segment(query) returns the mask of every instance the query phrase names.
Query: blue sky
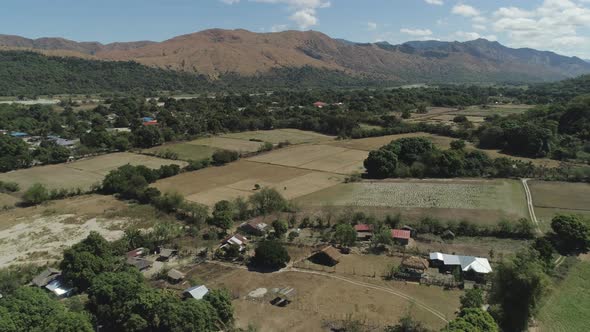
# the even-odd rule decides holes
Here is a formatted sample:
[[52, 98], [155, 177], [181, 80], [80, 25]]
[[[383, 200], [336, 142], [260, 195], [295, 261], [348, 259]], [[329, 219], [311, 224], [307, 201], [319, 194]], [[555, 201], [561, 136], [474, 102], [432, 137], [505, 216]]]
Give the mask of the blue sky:
[[0, 7], [0, 33], [20, 35], [31, 38], [59, 36], [79, 41], [97, 41], [104, 42], [146, 40], [160, 41], [179, 35], [211, 28], [242, 28], [257, 32], [269, 32], [290, 29], [321, 31], [333, 37], [362, 42], [388, 41], [392, 43], [428, 39], [465, 41], [481, 37], [497, 41], [512, 47], [529, 47], [554, 51], [564, 54], [590, 58], [590, 0], [362, 0], [75, 0], [2, 0]]

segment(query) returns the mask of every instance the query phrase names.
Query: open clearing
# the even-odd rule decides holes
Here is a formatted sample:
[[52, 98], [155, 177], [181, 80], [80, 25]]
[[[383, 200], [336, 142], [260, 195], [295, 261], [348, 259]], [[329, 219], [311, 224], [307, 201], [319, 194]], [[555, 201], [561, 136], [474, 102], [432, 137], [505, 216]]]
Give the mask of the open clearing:
[[175, 143], [167, 144], [155, 147], [141, 151], [144, 153], [151, 154], [160, 154], [169, 151], [177, 154], [179, 160], [200, 160], [210, 158], [217, 149], [209, 146], [202, 146], [188, 143], [185, 142], [181, 143]]
[[549, 230], [551, 219], [558, 214], [577, 214], [590, 217], [590, 184], [584, 183], [554, 182], [542, 181], [529, 181], [529, 185], [533, 200], [536, 215], [540, 222], [542, 230]]
[[230, 138], [222, 137], [214, 136], [216, 137], [202, 138], [184, 143], [182, 144], [190, 144], [200, 146], [204, 146], [217, 149], [222, 149], [236, 151], [241, 154], [255, 152], [261, 148], [263, 144], [262, 142], [258, 142], [246, 140]]
[[569, 271], [565, 280], [558, 284], [556, 288], [546, 301], [540, 311], [538, 316], [539, 324], [539, 331], [548, 332], [567, 332], [588, 331], [588, 317], [590, 317], [590, 289], [588, 286], [590, 283], [590, 262], [580, 262]]
[[0, 193], [0, 209], [2, 209], [4, 207], [11, 207], [15, 205], [18, 201], [19, 200], [15, 197], [8, 194]]
[[0, 258], [0, 268], [19, 263], [47, 264], [47, 262], [59, 258], [63, 250], [85, 238], [92, 231], [96, 231], [109, 240], [115, 240], [122, 236], [122, 230], [128, 222], [128, 218], [106, 218], [105, 214], [124, 210], [126, 205], [110, 196], [89, 195], [56, 201], [40, 206], [0, 212], [0, 250], [3, 254]]
[[100, 182], [110, 171], [126, 164], [137, 165], [144, 165], [151, 168], [158, 168], [163, 165], [176, 164], [183, 167], [187, 164], [181, 161], [173, 161], [149, 156], [130, 153], [112, 153], [68, 163], [35, 167], [0, 174], [0, 181], [15, 182], [19, 184], [21, 192], [26, 191], [29, 187], [35, 183], [41, 183], [52, 189], [74, 189], [79, 188], [83, 190], [89, 189], [92, 185]]
[[[193, 269], [189, 275], [205, 282], [208, 286], [228, 288], [237, 299], [234, 302], [238, 327], [246, 328], [251, 322], [261, 331], [320, 331], [324, 321], [343, 320], [350, 316], [355, 319], [365, 320], [379, 325], [394, 324], [410, 310], [414, 317], [429, 327], [439, 329], [444, 326], [444, 321], [417, 305], [406, 299], [380, 289], [374, 289], [335, 278], [299, 272], [264, 273], [250, 272], [246, 270], [222, 267], [211, 264], [201, 264]], [[448, 319], [452, 319], [459, 302], [460, 291], [446, 291], [437, 287], [427, 287], [399, 282], [384, 281], [377, 278], [347, 277], [348, 280], [383, 288], [412, 297], [444, 314]], [[260, 288], [273, 289], [271, 288], [295, 287], [296, 293], [293, 302], [286, 307], [280, 308], [270, 305], [266, 299], [248, 297], [249, 293]]]
[[494, 224], [502, 217], [513, 219], [528, 217], [524, 190], [518, 181], [508, 180], [470, 180], [466, 179], [442, 180], [389, 180], [342, 184], [302, 197], [296, 200], [300, 205], [310, 207], [334, 206], [339, 207], [366, 208], [370, 211], [372, 208], [381, 209], [396, 208], [388, 212], [399, 212], [408, 219], [413, 219], [414, 215], [419, 216], [429, 215], [439, 217], [443, 219], [468, 219], [479, 222], [485, 222]]

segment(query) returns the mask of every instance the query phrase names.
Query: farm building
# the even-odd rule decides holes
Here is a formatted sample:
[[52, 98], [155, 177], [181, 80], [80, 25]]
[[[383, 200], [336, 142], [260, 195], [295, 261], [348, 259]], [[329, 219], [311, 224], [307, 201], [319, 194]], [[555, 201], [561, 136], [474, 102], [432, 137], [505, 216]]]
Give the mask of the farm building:
[[327, 106], [328, 104], [324, 102], [318, 101], [314, 103], [313, 102], [313, 106], [317, 108], [322, 108]]
[[403, 276], [410, 279], [414, 279], [419, 280], [428, 268], [429, 264], [426, 259], [414, 256], [410, 256], [403, 259], [400, 266], [400, 271]]
[[400, 245], [408, 245], [411, 237], [411, 231], [407, 230], [396, 229], [392, 229], [391, 231], [391, 235], [394, 241], [395, 242]]
[[452, 270], [457, 267], [460, 268], [465, 278], [479, 279], [484, 276], [492, 272], [492, 269], [487, 259], [478, 257], [443, 254], [438, 252], [430, 253], [429, 257], [432, 266], [447, 271]]
[[373, 225], [365, 224], [358, 224], [354, 226], [355, 230], [357, 233], [357, 239], [362, 241], [371, 239], [373, 235]]
[[203, 285], [199, 285], [201, 286], [194, 286], [187, 289], [183, 291], [183, 296], [186, 298], [193, 298], [199, 300], [203, 299], [203, 298], [209, 291], [207, 287]]
[[61, 271], [53, 268], [47, 268], [38, 275], [32, 280], [32, 284], [38, 287], [44, 287], [48, 285], [48, 284], [56, 279], [61, 276]]
[[240, 225], [240, 229], [249, 234], [258, 235], [264, 235], [266, 232], [269, 226], [264, 220], [260, 219], [256, 219], [249, 222]]
[[246, 237], [245, 237], [240, 234], [235, 234], [221, 241], [220, 249], [233, 245], [235, 245], [239, 247], [239, 251], [242, 252], [245, 248], [246, 245], [248, 241]]
[[338, 250], [332, 246], [327, 246], [322, 249], [316, 252], [311, 256], [310, 260], [315, 263], [323, 265], [332, 266], [338, 264], [342, 255], [339, 250]]
[[161, 248], [160, 251], [158, 259], [160, 261], [167, 261], [174, 256], [177, 255], [178, 251], [174, 249]]
[[64, 298], [70, 296], [73, 290], [73, 288], [69, 287], [68, 288], [59, 276], [44, 287], [51, 292], [56, 296], [59, 298]]
[[150, 268], [153, 264], [153, 262], [149, 260], [139, 257], [127, 257], [126, 264], [134, 266], [139, 269], [138, 270], [142, 271], [147, 269]]
[[169, 281], [173, 283], [177, 283], [181, 281], [185, 278], [185, 274], [175, 269], [172, 269], [167, 273], [167, 277]]
[[147, 253], [146, 249], [140, 247], [132, 250], [126, 253], [126, 257], [140, 257]]

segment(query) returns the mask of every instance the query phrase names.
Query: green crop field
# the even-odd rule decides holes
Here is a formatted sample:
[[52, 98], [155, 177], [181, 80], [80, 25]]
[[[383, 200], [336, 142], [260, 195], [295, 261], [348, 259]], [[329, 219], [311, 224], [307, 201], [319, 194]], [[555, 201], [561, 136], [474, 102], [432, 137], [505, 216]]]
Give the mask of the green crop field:
[[540, 325], [539, 331], [548, 332], [567, 332], [588, 331], [588, 320], [590, 316], [590, 285], [590, 262], [580, 262], [570, 270], [568, 276], [557, 287], [549, 297], [541, 309], [538, 318]]

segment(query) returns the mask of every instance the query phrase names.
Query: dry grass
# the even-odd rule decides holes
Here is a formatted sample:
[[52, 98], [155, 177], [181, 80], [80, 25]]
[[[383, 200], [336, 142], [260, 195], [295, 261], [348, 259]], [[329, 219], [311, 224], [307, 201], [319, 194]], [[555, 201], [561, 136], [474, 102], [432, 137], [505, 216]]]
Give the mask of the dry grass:
[[590, 216], [590, 184], [582, 183], [557, 182], [537, 181], [529, 181], [532, 196], [536, 215], [541, 223], [541, 228], [545, 230], [549, 230], [551, 219], [558, 214], [579, 214], [587, 217]]
[[182, 167], [187, 163], [180, 161], [173, 161], [149, 156], [130, 153], [113, 153], [68, 163], [36, 167], [0, 174], [0, 180], [3, 181], [15, 182], [19, 184], [22, 193], [35, 183], [41, 183], [45, 185], [49, 188], [62, 189], [60, 188], [73, 189], [79, 188], [84, 190], [88, 189], [93, 185], [102, 181], [105, 175], [110, 171], [126, 164], [137, 165], [144, 165], [151, 168], [158, 168], [163, 165], [176, 164]]
[[17, 202], [18, 204], [19, 199], [15, 197], [8, 194], [0, 193], [0, 209], [4, 208], [5, 207], [13, 207]]
[[269, 130], [251, 131], [222, 135], [222, 137], [235, 139], [248, 140], [254, 139], [275, 144], [282, 142], [288, 141], [293, 144], [310, 143], [314, 143], [334, 140], [334, 137], [321, 134], [309, 131], [304, 131], [296, 129], [277, 129], [273, 130]]
[[187, 142], [187, 144], [191, 144], [199, 146], [206, 146], [211, 148], [220, 149], [230, 150], [235, 151], [242, 153], [246, 153], [255, 152], [259, 150], [263, 143], [239, 139], [220, 137], [212, 137], [208, 138], [203, 138]]
[[436, 146], [443, 149], [449, 148], [451, 142], [455, 139], [421, 132], [416, 133], [413, 133], [383, 136], [349, 140], [342, 140], [331, 143], [329, 145], [353, 149], [368, 151], [374, 150], [401, 138], [424, 137], [431, 139]]
[[[381, 326], [396, 323], [410, 309], [415, 318], [425, 323], [428, 327], [439, 329], [445, 325], [443, 321], [407, 300], [382, 291], [356, 285], [340, 280], [297, 272], [290, 272], [266, 274], [237, 269], [229, 271], [224, 267], [220, 267], [210, 264], [203, 264], [192, 270], [190, 275], [206, 281], [208, 286], [228, 288], [237, 299], [234, 302], [238, 326], [243, 328], [254, 322], [260, 331], [275, 331], [280, 330], [299, 331], [322, 330], [323, 321], [341, 320], [350, 315], [355, 319], [366, 320]], [[439, 288], [394, 282], [383, 281], [377, 278], [364, 278], [349, 276], [347, 278], [376, 285], [409, 295], [452, 318], [458, 305], [459, 291], [445, 291]], [[282, 288], [291, 287], [296, 289], [297, 294], [289, 306], [282, 308], [273, 307], [267, 301], [247, 299], [247, 294], [258, 288]]]

